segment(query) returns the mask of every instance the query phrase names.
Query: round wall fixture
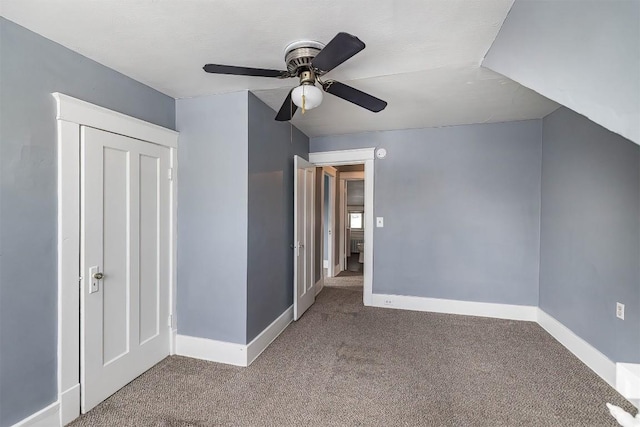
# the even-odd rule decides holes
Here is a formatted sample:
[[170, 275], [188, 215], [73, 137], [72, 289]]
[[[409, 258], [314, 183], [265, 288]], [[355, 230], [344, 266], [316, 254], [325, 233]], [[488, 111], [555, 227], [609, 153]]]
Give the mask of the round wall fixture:
[[380, 148], [376, 150], [376, 157], [380, 159], [382, 159], [386, 157], [387, 153], [386, 149], [382, 148]]

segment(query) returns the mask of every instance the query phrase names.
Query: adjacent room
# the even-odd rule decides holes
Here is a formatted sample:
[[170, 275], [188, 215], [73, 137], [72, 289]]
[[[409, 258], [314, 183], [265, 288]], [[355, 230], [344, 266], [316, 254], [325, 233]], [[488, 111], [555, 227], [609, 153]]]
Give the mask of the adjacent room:
[[219, 425], [640, 426], [640, 0], [468, 0], [279, 2], [272, 0], [96, 0], [0, 0], [0, 426], [210, 426]]

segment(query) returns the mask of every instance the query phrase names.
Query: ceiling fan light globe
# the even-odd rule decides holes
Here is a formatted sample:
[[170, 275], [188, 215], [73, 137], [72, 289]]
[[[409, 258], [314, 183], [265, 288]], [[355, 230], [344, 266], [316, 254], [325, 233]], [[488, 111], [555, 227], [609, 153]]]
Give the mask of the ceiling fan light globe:
[[304, 94], [305, 98], [304, 106], [305, 110], [309, 110], [318, 107], [322, 102], [323, 98], [323, 94], [321, 89], [314, 85], [310, 84], [303, 84], [293, 89], [291, 96], [293, 103], [300, 108], [304, 107], [302, 97]]

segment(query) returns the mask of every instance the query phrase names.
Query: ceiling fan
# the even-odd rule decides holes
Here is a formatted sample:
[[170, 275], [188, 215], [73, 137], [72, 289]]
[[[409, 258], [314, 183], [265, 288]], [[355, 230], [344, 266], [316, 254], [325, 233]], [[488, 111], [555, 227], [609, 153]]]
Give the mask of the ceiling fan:
[[285, 62], [288, 70], [279, 70], [212, 64], [207, 64], [202, 68], [209, 73], [279, 78], [281, 79], [298, 77], [301, 84], [290, 91], [276, 116], [275, 121], [289, 121], [300, 106], [303, 114], [307, 110], [317, 107], [322, 101], [322, 92], [316, 85], [317, 81], [324, 91], [338, 97], [374, 112], [380, 112], [387, 106], [387, 102], [347, 85], [334, 80], [322, 80], [321, 77], [365, 48], [365, 44], [356, 37], [344, 32], [340, 32], [326, 45], [313, 41], [299, 41], [289, 44], [285, 50]]

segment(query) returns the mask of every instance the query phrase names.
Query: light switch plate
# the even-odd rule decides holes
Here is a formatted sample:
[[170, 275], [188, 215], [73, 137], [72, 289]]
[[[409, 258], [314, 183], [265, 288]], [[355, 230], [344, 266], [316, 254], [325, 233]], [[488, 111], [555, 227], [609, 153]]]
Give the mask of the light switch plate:
[[380, 228], [384, 227], [384, 218], [382, 217], [376, 217], [376, 227]]
[[624, 320], [624, 311], [625, 307], [624, 304], [617, 302], [616, 305], [616, 317], [620, 318], [618, 319]]

